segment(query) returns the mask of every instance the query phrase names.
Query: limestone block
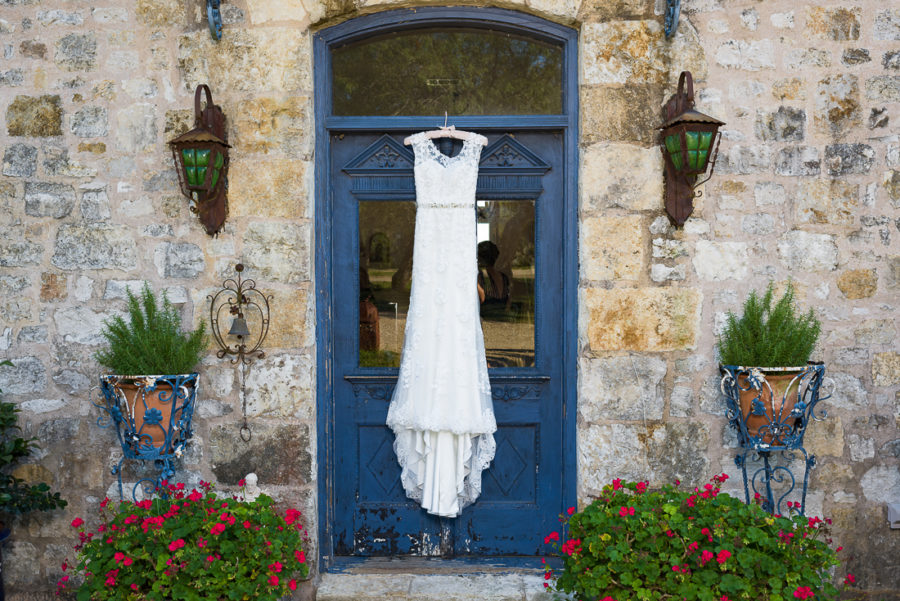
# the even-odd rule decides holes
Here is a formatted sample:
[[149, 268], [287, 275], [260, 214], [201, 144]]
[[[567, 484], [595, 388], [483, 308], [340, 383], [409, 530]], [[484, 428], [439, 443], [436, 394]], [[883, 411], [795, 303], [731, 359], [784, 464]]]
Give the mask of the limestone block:
[[884, 52], [882, 59], [882, 66], [887, 70], [900, 71], [900, 50], [896, 50], [892, 51]]
[[612, 21], [600, 23], [587, 23], [582, 29], [582, 84], [669, 84], [671, 76], [677, 77], [681, 70], [691, 70], [696, 80], [705, 79], [707, 70], [705, 57], [696, 32], [685, 19], [673, 40], [666, 40], [662, 32], [662, 24], [655, 20], [638, 20], [634, 21]]
[[830, 51], [817, 48], [798, 48], [788, 52], [785, 56], [784, 63], [786, 68], [793, 71], [813, 69], [818, 68], [828, 68], [831, 64], [831, 55]]
[[[846, 347], [834, 349], [833, 363], [839, 365], [862, 365], [869, 363], [869, 350], [865, 347]], [[897, 335], [895, 330], [893, 336]]]
[[855, 75], [845, 74], [836, 74], [820, 80], [817, 85], [814, 100], [814, 122], [818, 129], [824, 133], [839, 136], [845, 134], [851, 129], [857, 127], [861, 124], [861, 109], [858, 79]]
[[74, 395], [87, 390], [93, 385], [93, 381], [83, 374], [71, 369], [63, 369], [53, 375], [52, 378], [55, 384], [71, 395]]
[[237, 29], [232, 31], [219, 42], [214, 42], [205, 28], [178, 38], [178, 67], [186, 88], [192, 92], [198, 84], [213, 80], [217, 81], [217, 88], [238, 92], [252, 92], [256, 94], [269, 90], [276, 91], [311, 90], [311, 42], [309, 33], [300, 34], [293, 28]]
[[834, 236], [827, 234], [817, 234], [798, 230], [794, 230], [780, 237], [778, 243], [778, 255], [786, 269], [793, 270], [818, 271], [830, 271], [837, 268], [838, 252]]
[[266, 346], [272, 348], [302, 348], [313, 344], [314, 324], [314, 319], [309, 303], [308, 292], [304, 289], [294, 289], [277, 292], [270, 304], [271, 313], [269, 334], [266, 340]]
[[861, 322], [853, 331], [855, 341], [859, 344], [873, 345], [878, 344], [889, 344], [896, 339], [897, 332], [892, 319], [872, 319]]
[[202, 250], [196, 244], [184, 242], [173, 243], [165, 242], [156, 247], [154, 254], [154, 262], [161, 277], [166, 278], [196, 278], [205, 270], [205, 259]]
[[124, 92], [134, 99], [139, 100], [144, 100], [157, 97], [159, 89], [155, 80], [148, 78], [135, 78], [126, 80], [122, 82], [122, 88]]
[[80, 34], [70, 33], [60, 39], [56, 45], [55, 62], [62, 68], [68, 71], [92, 71], [96, 69], [97, 47], [97, 40], [93, 33]]
[[75, 203], [75, 192], [72, 185], [41, 182], [25, 182], [25, 211], [27, 215], [38, 217], [52, 217], [58, 219], [69, 216]]
[[860, 35], [860, 21], [861, 9], [857, 7], [846, 8], [842, 7], [831, 7], [827, 8], [818, 6], [807, 7], [806, 34], [811, 37], [828, 40], [839, 41], [858, 40]]
[[876, 13], [874, 25], [874, 36], [876, 40], [900, 40], [900, 9], [893, 8], [880, 11]]
[[582, 154], [581, 180], [582, 208], [586, 210], [599, 210], [609, 208], [622, 208], [632, 210], [660, 210], [662, 206], [663, 183], [662, 170], [662, 157], [657, 148], [643, 148], [626, 144], [596, 144], [586, 148]]
[[295, 220], [306, 217], [308, 212], [308, 195], [309, 185], [306, 178], [313, 169], [308, 169], [308, 163], [292, 159], [259, 161], [234, 161], [229, 171], [229, 209], [231, 217], [257, 217], [263, 215], [273, 219], [281, 218]]
[[873, 269], [846, 270], [838, 277], [837, 286], [847, 299], [853, 300], [870, 297], [874, 295], [877, 289], [877, 272]]
[[721, 148], [716, 166], [716, 172], [722, 174], [751, 174], [770, 171], [772, 162], [772, 148], [768, 145], [748, 146], [736, 144], [732, 146]]
[[900, 256], [889, 257], [886, 262], [888, 271], [885, 279], [888, 289], [895, 290], [900, 288]]
[[248, 268], [247, 277], [256, 277], [260, 280], [271, 280], [282, 283], [296, 284], [310, 279], [310, 230], [308, 225], [276, 222], [256, 222], [249, 225], [244, 240], [243, 262]]
[[631, 142], [653, 147], [657, 144], [658, 131], [649, 125], [660, 121], [661, 107], [664, 102], [664, 86], [647, 84], [646, 85], [606, 86], [584, 86], [581, 90], [582, 121], [581, 126], [581, 143], [592, 144], [606, 140], [617, 142]]
[[592, 288], [584, 290], [584, 300], [588, 318], [587, 330], [590, 347], [595, 351], [631, 350], [648, 352], [690, 349], [695, 346], [699, 327], [702, 295], [698, 289], [662, 288], [633, 288], [608, 290]]
[[32, 300], [22, 293], [30, 286], [29, 278], [23, 277], [0, 275], [0, 323], [11, 324], [18, 321], [30, 319], [32, 312]]
[[664, 264], [651, 264], [650, 277], [653, 282], [682, 281], [686, 279], [686, 269], [684, 264], [675, 265], [670, 267]]
[[40, 344], [48, 342], [48, 331], [47, 326], [27, 326], [22, 327], [17, 338], [17, 343], [22, 344], [26, 344], [35, 343]]
[[139, 103], [118, 111], [116, 134], [118, 144], [121, 150], [126, 153], [133, 153], [156, 149], [157, 137], [157, 117], [156, 108], [153, 104]]
[[66, 401], [62, 399], [32, 399], [19, 404], [19, 407], [23, 410], [35, 414], [49, 413], [61, 409], [67, 405]]
[[758, 71], [764, 69], [775, 69], [774, 61], [775, 47], [772, 41], [768, 39], [758, 39], [756, 40], [729, 40], [720, 45], [716, 51], [715, 57], [716, 63], [723, 67], [748, 71]]
[[779, 175], [788, 176], [810, 176], [819, 175], [821, 168], [821, 160], [819, 156], [818, 148], [810, 146], [791, 146], [781, 149], [778, 153], [775, 163], [775, 173]]
[[709, 442], [709, 430], [705, 424], [688, 422], [669, 422], [661, 425], [642, 426], [618, 424], [581, 426], [578, 433], [578, 445], [579, 501], [584, 502], [590, 497], [596, 497], [604, 486], [616, 478], [644, 481], [649, 480], [652, 487], [680, 480], [683, 486], [695, 486], [705, 479], [708, 468], [707, 449]]
[[18, 587], [32, 585], [43, 581], [40, 571], [35, 569], [39, 562], [37, 549], [32, 543], [20, 540], [11, 542], [4, 552], [4, 584], [14, 590]]
[[867, 79], [866, 84], [866, 97], [871, 100], [886, 102], [900, 102], [900, 76], [878, 76]]
[[274, 21], [303, 21], [307, 18], [308, 14], [301, 0], [248, 0], [248, 8], [251, 23], [256, 24]]
[[775, 232], [775, 220], [772, 214], [766, 213], [755, 213], [757, 214], [744, 215], [741, 219], [741, 229], [745, 232], [754, 236], [764, 236]]
[[780, 184], [772, 182], [761, 182], [754, 185], [754, 198], [755, 202], [758, 207], [771, 206], [784, 204], [786, 197], [785, 188]]
[[6, 395], [31, 394], [44, 392], [47, 382], [46, 368], [38, 357], [27, 356], [25, 357], [14, 357], [10, 358], [12, 366], [0, 365], [0, 389]]
[[888, 195], [889, 200], [894, 208], [900, 208], [900, 170], [893, 170], [885, 172], [882, 182], [884, 188]]
[[772, 94], [778, 101], [795, 100], [805, 100], [806, 94], [803, 80], [795, 77], [777, 80], [772, 84]]
[[795, 204], [796, 220], [801, 223], [828, 224], [846, 226], [854, 224], [859, 205], [859, 195], [858, 186], [842, 180], [828, 179], [803, 180], [798, 186]]
[[72, 133], [79, 137], [85, 138], [106, 136], [108, 132], [108, 112], [105, 107], [97, 106], [87, 106], [80, 109], [73, 114], [70, 123], [70, 129]]
[[219, 484], [234, 485], [248, 473], [255, 472], [261, 482], [272, 485], [285, 485], [296, 486], [313, 481], [310, 433], [308, 425], [291, 423], [274, 424], [256, 420], [251, 425], [253, 435], [249, 444], [240, 439], [234, 424], [220, 425], [211, 429], [209, 445], [211, 468]]
[[842, 409], [855, 410], [853, 411], [866, 410], [868, 407], [868, 392], [860, 379], [850, 374], [839, 372], [826, 374], [833, 379], [835, 386], [832, 398], [826, 402], [830, 405]]
[[844, 50], [841, 59], [842, 64], [849, 66], [853, 66], [867, 63], [871, 61], [871, 56], [868, 49], [860, 48], [849, 48]]
[[52, 10], [39, 10], [36, 14], [36, 20], [45, 26], [54, 25], [82, 25], [84, 21], [83, 15], [79, 12], [71, 12], [58, 9]]
[[769, 112], [758, 109], [755, 127], [755, 134], [758, 139], [764, 141], [803, 141], [805, 133], [806, 114], [804, 110], [786, 106], [780, 106], [775, 112]]
[[694, 394], [692, 389], [688, 386], [676, 384], [672, 389], [669, 402], [670, 412], [670, 416], [675, 417], [690, 417], [693, 413]]
[[806, 448], [811, 455], [842, 457], [844, 448], [844, 437], [842, 421], [840, 417], [829, 415], [827, 419], [820, 422], [815, 422], [807, 429], [804, 441]]
[[891, 502], [896, 502], [896, 499], [900, 498], [900, 472], [895, 465], [881, 465], [870, 468], [863, 476], [860, 481], [860, 485], [864, 495], [869, 502], [880, 504]]
[[136, 269], [136, 245], [129, 228], [122, 226], [115, 226], [101, 223], [87, 225], [71, 224], [62, 224], [57, 233], [53, 255], [51, 259], [52, 264], [59, 268], [68, 270], [95, 269], [116, 269], [127, 271]]
[[652, 254], [653, 258], [670, 259], [674, 259], [688, 254], [687, 246], [684, 241], [675, 239], [659, 238], [652, 239]]
[[310, 152], [311, 128], [308, 115], [310, 100], [307, 96], [291, 96], [286, 98], [256, 98], [240, 102], [233, 122], [234, 140], [233, 144], [244, 152], [280, 152], [289, 156], [298, 157]]
[[653, 16], [654, 4], [652, 0], [583, 0], [578, 14], [579, 20], [588, 21], [606, 21], [618, 19], [634, 19], [649, 18]]
[[50, 273], [42, 273], [41, 278], [40, 301], [46, 302], [65, 299], [67, 294], [67, 278], [64, 274]]
[[97, 7], [91, 9], [91, 18], [98, 23], [104, 24], [115, 23], [125, 23], [128, 19], [128, 10], [124, 7], [108, 7], [96, 8]]
[[643, 262], [643, 248], [641, 216], [618, 216], [590, 217], [583, 219], [581, 224], [580, 269], [582, 278], [589, 280], [625, 280], [634, 281], [640, 278]]
[[82, 216], [86, 221], [103, 221], [109, 219], [111, 215], [110, 211], [109, 202], [105, 186], [99, 186], [96, 184], [88, 184], [81, 187], [83, 190], [80, 208]]
[[144, 280], [134, 279], [136, 280], [107, 280], [103, 296], [103, 300], [110, 300], [119, 299], [124, 300], [128, 298], [128, 291], [137, 296], [140, 295], [143, 286], [145, 282]]
[[770, 17], [770, 21], [775, 28], [780, 29], [793, 29], [795, 26], [794, 11], [787, 11], [789, 12], [777, 13], [773, 13]]
[[56, 95], [46, 95], [34, 97], [20, 95], [15, 97], [14, 101], [10, 104], [6, 112], [7, 132], [11, 136], [46, 137], [62, 135], [62, 112], [60, 96]]
[[868, 144], [834, 144], [826, 146], [825, 157], [825, 165], [829, 176], [842, 176], [852, 174], [863, 174], [868, 173], [875, 161], [875, 150]]
[[848, 446], [851, 461], [856, 462], [864, 461], [875, 457], [875, 450], [874, 439], [861, 436], [857, 434], [850, 434], [848, 437]]
[[95, 311], [83, 305], [60, 309], [54, 313], [53, 317], [58, 335], [62, 337], [64, 341], [77, 344], [92, 345], [100, 345], [106, 341], [101, 335], [104, 320], [110, 318], [108, 314]]
[[900, 383], [900, 353], [894, 352], [875, 353], [872, 364], [872, 372], [873, 382], [875, 386], [891, 386]]
[[184, 26], [186, 22], [185, 4], [178, 0], [137, 0], [135, 8], [137, 17], [140, 22], [153, 27], [176, 26]]
[[315, 394], [313, 380], [314, 361], [308, 356], [280, 354], [255, 362], [251, 369], [246, 383], [247, 395], [247, 412], [249, 416], [278, 417], [295, 417], [303, 419], [312, 419]]
[[3, 158], [2, 173], [5, 176], [18, 177], [29, 177], [33, 176], [36, 170], [37, 162], [37, 148], [33, 146], [21, 143], [15, 143], [6, 148]]
[[19, 67], [5, 71], [0, 71], [0, 87], [18, 87], [24, 85], [25, 71]]
[[698, 240], [696, 246], [694, 256], [692, 260], [694, 268], [700, 279], [707, 281], [720, 281], [730, 279], [744, 280], [748, 276], [749, 262], [747, 243], [741, 242], [721, 242], [705, 240]]
[[0, 267], [20, 267], [38, 264], [43, 252], [42, 244], [31, 241], [33, 237], [27, 236], [28, 230], [23, 225], [0, 226]]
[[604, 420], [621, 420], [662, 419], [663, 415], [665, 386], [664, 381], [667, 369], [665, 361], [655, 356], [626, 356], [597, 359], [582, 358], [579, 363], [579, 413], [583, 419], [589, 422]]

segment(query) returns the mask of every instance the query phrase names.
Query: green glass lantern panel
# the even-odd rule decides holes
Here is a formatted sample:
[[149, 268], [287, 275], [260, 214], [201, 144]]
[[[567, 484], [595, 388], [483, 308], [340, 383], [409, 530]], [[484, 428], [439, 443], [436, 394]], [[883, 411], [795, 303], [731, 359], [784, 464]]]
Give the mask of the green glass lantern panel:
[[217, 152], [214, 161], [213, 166], [213, 170], [211, 182], [211, 188], [214, 189], [215, 188], [220, 176], [221, 170], [224, 164], [224, 157], [221, 152]]
[[677, 134], [667, 135], [665, 139], [665, 145], [674, 166], [677, 170], [681, 170], [683, 166], [682, 155], [680, 145], [680, 140]]
[[707, 151], [709, 150], [712, 142], [713, 132], [700, 132], [699, 149]]
[[197, 165], [201, 167], [206, 167], [209, 163], [210, 150], [196, 150], [197, 158]]

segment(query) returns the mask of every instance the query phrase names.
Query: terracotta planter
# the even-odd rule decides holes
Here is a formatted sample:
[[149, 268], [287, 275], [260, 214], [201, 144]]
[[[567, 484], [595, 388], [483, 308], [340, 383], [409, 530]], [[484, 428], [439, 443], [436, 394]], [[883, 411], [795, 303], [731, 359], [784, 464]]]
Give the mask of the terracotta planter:
[[[798, 367], [796, 371], [766, 373], [762, 369], [767, 385], [763, 382], [761, 390], [751, 388], [746, 374], [738, 376], [740, 410], [750, 436], [754, 437], [759, 436], [759, 432], [762, 427], [772, 424], [784, 423], [793, 427], [796, 419], [787, 417], [792, 413], [798, 399], [798, 389], [802, 379], [798, 376], [804, 369]], [[757, 415], [752, 412], [752, 403], [758, 396], [765, 410], [765, 415]], [[763, 443], [772, 444], [774, 436], [771, 431], [764, 429]]]
[[[146, 390], [151, 387], [149, 378], [136, 378], [132, 380], [122, 380], [115, 384], [115, 388], [124, 396], [129, 413], [129, 417], [133, 416], [135, 432], [142, 438], [141, 444], [145, 445], [147, 441], [143, 437], [148, 436], [152, 437], [152, 446], [158, 449], [165, 444], [166, 432], [181, 419], [181, 406], [173, 413], [176, 397], [170, 383], [163, 381], [158, 382], [155, 388], [151, 390]], [[163, 451], [169, 453], [172, 449], [168, 448]]]

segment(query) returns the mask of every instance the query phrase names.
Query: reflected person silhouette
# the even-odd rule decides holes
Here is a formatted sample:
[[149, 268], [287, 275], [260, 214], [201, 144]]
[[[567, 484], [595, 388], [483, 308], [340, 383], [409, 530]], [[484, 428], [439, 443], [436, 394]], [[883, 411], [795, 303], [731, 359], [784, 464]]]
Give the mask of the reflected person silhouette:
[[509, 310], [511, 298], [510, 289], [510, 278], [504, 273], [495, 268], [495, 265], [500, 253], [499, 248], [492, 241], [486, 240], [479, 243], [477, 249], [477, 257], [479, 270], [477, 287], [481, 306], [481, 313], [483, 318], [489, 319], [493, 316], [501, 316]]

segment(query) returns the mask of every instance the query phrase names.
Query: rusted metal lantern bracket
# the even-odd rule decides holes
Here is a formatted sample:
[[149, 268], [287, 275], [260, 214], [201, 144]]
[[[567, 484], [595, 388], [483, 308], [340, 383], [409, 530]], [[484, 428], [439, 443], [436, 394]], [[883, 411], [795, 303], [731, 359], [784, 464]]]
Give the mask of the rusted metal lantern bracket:
[[719, 129], [724, 122], [694, 110], [694, 96], [692, 74], [684, 70], [680, 75], [676, 94], [669, 99], [664, 108], [665, 122], [660, 128], [661, 136], [660, 143], [665, 165], [665, 209], [675, 226], [682, 226], [693, 211], [693, 199], [701, 193], [694, 188], [707, 181], [711, 177], [717, 156], [720, 137]]
[[[191, 201], [191, 210], [197, 214], [209, 235], [215, 235], [223, 227], [227, 214], [227, 172], [229, 163], [228, 146], [225, 136], [225, 117], [220, 107], [213, 104], [209, 87], [203, 83], [195, 89], [195, 128], [168, 142], [172, 150], [181, 190]], [[201, 93], [206, 95], [206, 107], [201, 110]]]

